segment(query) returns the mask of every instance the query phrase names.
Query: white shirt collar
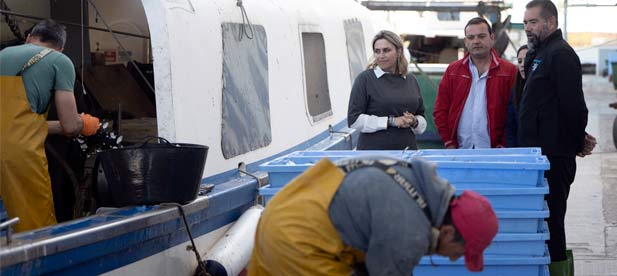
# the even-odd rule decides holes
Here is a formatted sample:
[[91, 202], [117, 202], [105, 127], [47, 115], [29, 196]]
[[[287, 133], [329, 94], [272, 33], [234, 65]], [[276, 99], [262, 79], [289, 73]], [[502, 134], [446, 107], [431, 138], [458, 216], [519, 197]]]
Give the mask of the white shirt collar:
[[[377, 78], [381, 78], [383, 75], [388, 74], [392, 74], [387, 72], [386, 72], [382, 70], [379, 66], [375, 66], [374, 71], [374, 73]], [[406, 76], [402, 75], [400, 76], [404, 79], [406, 79]]]
[[488, 70], [481, 75], [480, 76], [477, 68], [473, 62], [473, 61], [470, 57], [469, 62], [469, 68], [472, 73], [472, 76], [476, 77], [480, 79], [486, 77], [488, 74]]

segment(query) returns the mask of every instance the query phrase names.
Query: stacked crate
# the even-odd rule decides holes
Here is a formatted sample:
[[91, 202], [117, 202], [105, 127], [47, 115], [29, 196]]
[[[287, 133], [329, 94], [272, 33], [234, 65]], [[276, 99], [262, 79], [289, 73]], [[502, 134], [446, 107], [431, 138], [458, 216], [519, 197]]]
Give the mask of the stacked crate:
[[266, 202], [290, 181], [322, 158], [326, 157], [333, 161], [345, 158], [368, 155], [379, 156], [391, 156], [407, 160], [419, 156], [437, 164], [437, 173], [455, 186], [458, 194], [467, 189], [473, 190], [486, 197], [491, 203], [499, 220], [499, 231], [493, 242], [485, 251], [484, 264], [484, 272], [474, 273], [466, 270], [462, 258], [455, 262], [441, 256], [424, 257], [414, 271], [414, 275], [548, 275], [547, 265], [550, 261], [545, 243], [549, 236], [547, 227], [543, 220], [550, 215], [543, 196], [548, 193], [548, 185], [543, 176], [550, 164], [539, 148], [511, 148], [506, 149], [387, 151], [303, 151], [295, 152], [260, 165], [261, 170], [268, 172], [270, 184], [260, 189], [260, 194], [264, 196]]
[[549, 168], [548, 160], [541, 154], [539, 149], [526, 149], [460, 150], [420, 150], [415, 156], [422, 156], [437, 163], [439, 175], [449, 180], [456, 188], [458, 194], [466, 189], [474, 190], [488, 198], [496, 212], [499, 223], [499, 231], [493, 242], [485, 251], [484, 264], [484, 272], [474, 273], [465, 269], [463, 260], [452, 263], [447, 258], [432, 256], [432, 263], [438, 266], [432, 266], [430, 257], [424, 257], [414, 271], [415, 275], [548, 275], [547, 266], [550, 261], [545, 244], [550, 237], [544, 219], [550, 215], [543, 196], [548, 193], [548, 184], [544, 178], [544, 171]]

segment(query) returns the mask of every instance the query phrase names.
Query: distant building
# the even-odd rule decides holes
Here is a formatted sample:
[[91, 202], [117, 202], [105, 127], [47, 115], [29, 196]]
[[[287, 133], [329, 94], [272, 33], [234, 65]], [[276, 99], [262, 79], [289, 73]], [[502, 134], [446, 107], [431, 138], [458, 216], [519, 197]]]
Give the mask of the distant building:
[[[593, 71], [596, 75], [607, 76], [609, 67], [608, 60], [609, 54], [617, 52], [617, 33], [606, 33], [580, 32], [570, 32], [568, 36], [568, 41], [575, 49], [584, 67], [588, 68], [592, 67], [596, 68]], [[586, 70], [591, 71], [591, 68]]]

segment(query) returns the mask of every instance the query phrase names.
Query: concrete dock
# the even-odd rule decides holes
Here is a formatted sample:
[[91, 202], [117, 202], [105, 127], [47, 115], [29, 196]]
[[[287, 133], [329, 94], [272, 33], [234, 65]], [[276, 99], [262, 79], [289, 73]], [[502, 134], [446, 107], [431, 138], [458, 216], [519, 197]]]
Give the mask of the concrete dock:
[[617, 110], [609, 108], [608, 104], [617, 101], [617, 92], [607, 78], [585, 75], [583, 79], [583, 88], [589, 112], [587, 131], [598, 139], [598, 143], [592, 155], [582, 158], [577, 158], [577, 172], [575, 180], [571, 188], [566, 219], [566, 230], [568, 247], [573, 249], [575, 262], [575, 275], [588, 276], [612, 275], [617, 276], [617, 150], [613, 142], [613, 121], [617, 115]]

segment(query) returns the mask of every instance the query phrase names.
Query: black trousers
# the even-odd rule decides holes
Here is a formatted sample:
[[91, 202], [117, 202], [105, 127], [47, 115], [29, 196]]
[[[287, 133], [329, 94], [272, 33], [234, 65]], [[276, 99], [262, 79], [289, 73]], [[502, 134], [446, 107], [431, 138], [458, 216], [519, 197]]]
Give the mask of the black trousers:
[[575, 157], [555, 157], [547, 156], [550, 162], [550, 170], [545, 172], [545, 176], [549, 184], [549, 194], [545, 196], [550, 212], [550, 217], [546, 219], [550, 233], [550, 239], [547, 243], [551, 257], [551, 262], [563, 261], [567, 259], [566, 254], [565, 218], [567, 207], [567, 201], [570, 190], [570, 185], [573, 183], [576, 171], [576, 162]]

